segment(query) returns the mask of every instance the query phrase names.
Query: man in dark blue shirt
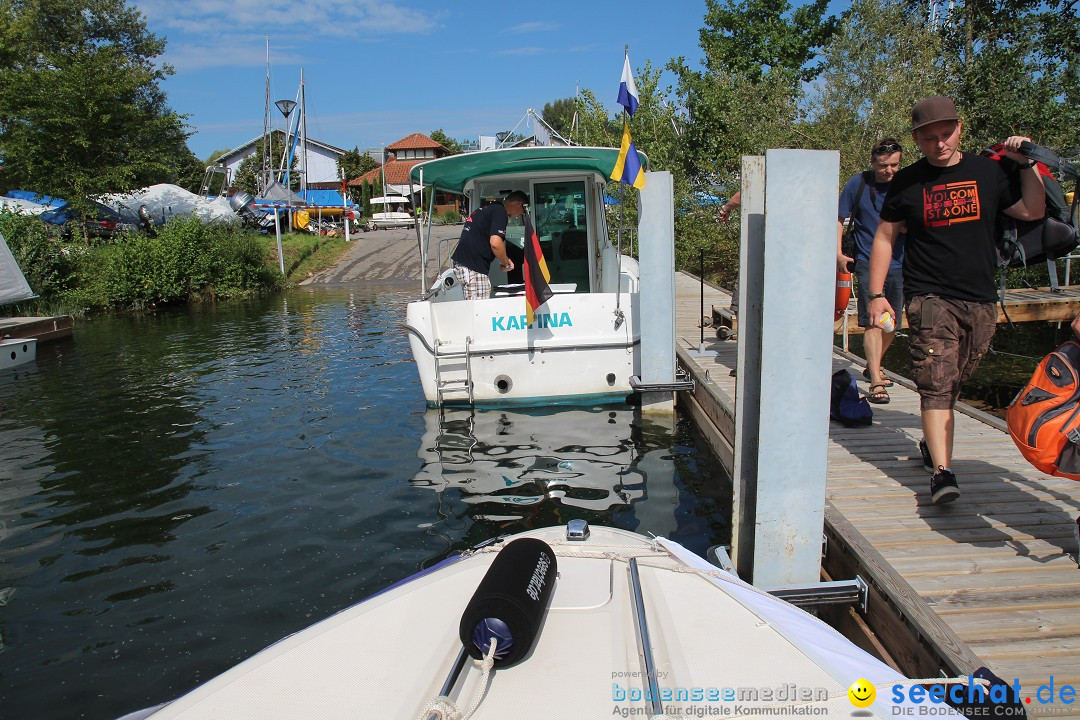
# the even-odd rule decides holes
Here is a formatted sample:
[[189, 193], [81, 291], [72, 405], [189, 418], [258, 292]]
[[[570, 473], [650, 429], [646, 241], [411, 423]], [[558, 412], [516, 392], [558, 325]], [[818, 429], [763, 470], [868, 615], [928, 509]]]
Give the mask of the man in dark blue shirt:
[[[837, 254], [839, 271], [846, 273], [850, 263], [854, 262], [854, 273], [857, 280], [858, 302], [858, 325], [864, 329], [864, 354], [867, 361], [867, 375], [870, 382], [868, 401], [879, 404], [888, 403], [890, 399], [887, 388], [893, 384], [882, 373], [881, 361], [894, 338], [900, 322], [899, 315], [892, 330], [886, 333], [868, 313], [869, 262], [870, 250], [879, 221], [879, 214], [893, 177], [900, 168], [903, 148], [895, 138], [887, 137], [875, 143], [870, 152], [871, 169], [850, 178], [844, 187], [839, 200]], [[903, 236], [899, 235], [893, 246], [893, 254], [883, 291], [898, 313], [903, 306], [901, 266], [903, 255]], [[855, 254], [852, 258], [843, 253], [842, 242], [846, 221], [849, 217], [852, 224], [855, 240]]]
[[501, 203], [493, 203], [484, 206], [471, 213], [467, 219], [452, 257], [453, 272], [464, 290], [465, 300], [490, 298], [491, 288], [488, 272], [492, 261], [498, 259], [502, 269], [508, 272], [514, 269], [514, 262], [507, 256], [505, 240], [508, 218], [522, 215], [529, 197], [521, 191], [513, 191], [505, 197]]

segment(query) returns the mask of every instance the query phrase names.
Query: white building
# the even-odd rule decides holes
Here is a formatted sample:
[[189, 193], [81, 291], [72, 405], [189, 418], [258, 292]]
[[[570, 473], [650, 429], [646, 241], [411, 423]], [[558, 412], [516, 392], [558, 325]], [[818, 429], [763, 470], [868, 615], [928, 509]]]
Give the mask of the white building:
[[[314, 188], [322, 186], [340, 187], [340, 178], [338, 168], [338, 161], [345, 154], [346, 150], [315, 140], [307, 138], [307, 186]], [[238, 169], [243, 160], [255, 154], [263, 139], [262, 134], [224, 154], [215, 163], [219, 165], [225, 165], [229, 171], [230, 185], [232, 185]], [[281, 166], [281, 158], [273, 158], [274, 167]], [[273, 130], [274, 134], [283, 139], [283, 131]], [[301, 167], [299, 161], [293, 164], [294, 170]], [[298, 142], [295, 153], [300, 153], [300, 146]]]

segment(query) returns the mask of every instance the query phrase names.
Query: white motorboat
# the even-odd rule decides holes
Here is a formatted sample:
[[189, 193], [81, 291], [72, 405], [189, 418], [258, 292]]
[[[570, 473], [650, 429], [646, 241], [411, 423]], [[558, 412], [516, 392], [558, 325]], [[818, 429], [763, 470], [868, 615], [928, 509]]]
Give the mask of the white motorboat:
[[574, 520], [565, 526], [534, 530], [479, 547], [418, 574], [277, 643], [172, 702], [127, 715], [123, 720], [188, 720], [218, 718], [261, 720], [338, 717], [520, 719], [635, 717], [777, 716], [872, 717], [925, 714], [959, 717], [945, 704], [921, 705], [906, 695], [911, 682], [811, 615], [702, 560], [676, 543]]
[[382, 207], [382, 211], [374, 212], [367, 226], [369, 230], [373, 230], [397, 228], [413, 228], [417, 223], [416, 218], [404, 209], [410, 206], [410, 200], [403, 196], [385, 196], [372, 198], [369, 202], [373, 207], [377, 206]]
[[11, 338], [5, 337], [0, 339], [0, 370], [11, 368], [34, 361], [36, 357], [36, 348], [37, 340], [33, 338]]
[[[18, 302], [36, 297], [23, 275], [2, 234], [0, 234], [0, 305]], [[36, 357], [36, 345], [38, 341], [34, 338], [0, 337], [0, 371], [34, 361]]]
[[[638, 264], [611, 241], [606, 220], [604, 191], [619, 151], [613, 148], [569, 147], [530, 147], [462, 154], [429, 161], [412, 168], [410, 181], [431, 189], [428, 197], [447, 192], [466, 195], [473, 209], [518, 189], [530, 197], [529, 208], [550, 275], [550, 286], [555, 294], [537, 310], [533, 324], [527, 322], [523, 286], [515, 285], [495, 261], [489, 273], [493, 288], [492, 298], [466, 300], [449, 266], [450, 245], [437, 247], [439, 273], [423, 298], [408, 305], [406, 328], [428, 404], [562, 404], [624, 399], [631, 391], [630, 378], [639, 372]], [[507, 230], [508, 255], [521, 258], [525, 226], [513, 223]], [[422, 265], [426, 269], [430, 251], [422, 228], [420, 246]]]

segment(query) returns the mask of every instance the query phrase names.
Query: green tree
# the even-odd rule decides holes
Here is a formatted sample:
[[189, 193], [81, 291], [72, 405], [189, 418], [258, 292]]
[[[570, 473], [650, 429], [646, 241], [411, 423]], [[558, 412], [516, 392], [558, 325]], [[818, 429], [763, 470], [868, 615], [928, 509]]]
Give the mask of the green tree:
[[583, 89], [575, 100], [577, 109], [578, 123], [574, 135], [567, 137], [577, 143], [592, 146], [619, 146], [621, 131], [621, 120], [616, 122], [608, 112], [604, 105], [591, 90]]
[[339, 158], [338, 163], [339, 171], [344, 172], [345, 178], [349, 180], [357, 178], [365, 173], [378, 167], [378, 163], [368, 155], [360, 152], [357, 145], [351, 150], [347, 151]]
[[955, 99], [965, 122], [965, 146], [978, 148], [1017, 133], [1031, 135], [1037, 142], [1062, 148], [1076, 145], [1075, 132], [1080, 122], [1080, 68], [1076, 65], [1080, 47], [1080, 17], [1074, 0], [963, 0], [944, 13], [938, 26], [944, 47], [943, 60], [948, 84], [943, 90]]
[[568, 139], [574, 128], [574, 117], [577, 110], [577, 103], [575, 98], [564, 98], [545, 104], [541, 112], [542, 119], [562, 136]]
[[202, 164], [207, 166], [214, 165], [217, 161], [228, 153], [233, 148], [226, 148], [213, 151], [205, 160]]
[[450, 155], [459, 154], [462, 152], [461, 144], [457, 141], [447, 136], [441, 128], [433, 131], [429, 134], [430, 138], [446, 147]]
[[705, 53], [708, 71], [719, 73], [725, 71], [743, 75], [756, 81], [773, 72], [781, 71], [790, 74], [796, 82], [810, 82], [821, 72], [820, 51], [827, 43], [838, 23], [835, 17], [825, 15], [828, 0], [817, 0], [793, 10], [786, 0], [706, 0], [706, 13], [700, 34], [700, 44]]
[[806, 84], [821, 73], [821, 51], [835, 31], [837, 18], [825, 15], [827, 0], [818, 0], [793, 10], [787, 0], [708, 0], [699, 42], [704, 53], [701, 69], [691, 69], [683, 58], [675, 58], [667, 65], [678, 77], [676, 92], [685, 124], [678, 148], [678, 162], [690, 193], [683, 194], [685, 204], [676, 221], [676, 265], [697, 270], [701, 253], [705, 255], [706, 274], [730, 286], [737, 273], [738, 224], [718, 225], [712, 208], [694, 202], [697, 193], [728, 197], [738, 190], [742, 155], [760, 155], [767, 148], [812, 146], [804, 103]]
[[[245, 158], [240, 164], [232, 181], [233, 186], [257, 196], [261, 189], [259, 175], [263, 166], [263, 156], [262, 141], [256, 143], [254, 153]], [[275, 129], [271, 134], [271, 160], [270, 165], [274, 172], [274, 178], [280, 182], [284, 182], [280, 172], [282, 160], [285, 154], [285, 144], [284, 133]], [[289, 188], [295, 191], [300, 188], [299, 158], [297, 154], [293, 159], [289, 180]]]
[[890, 136], [900, 139], [905, 147], [905, 165], [918, 158], [918, 151], [909, 140], [910, 108], [919, 99], [940, 93], [944, 83], [944, 72], [941, 66], [941, 39], [935, 29], [926, 22], [923, 15], [911, 13], [901, 0], [856, 0], [824, 52], [824, 70], [809, 104], [813, 119], [812, 146], [841, 150], [841, 181], [867, 167], [869, 147], [880, 138]]
[[159, 84], [173, 70], [167, 65], [157, 65], [154, 60], [164, 52], [165, 42], [148, 31], [142, 15], [123, 0], [0, 0], [0, 161], [4, 168], [4, 185], [21, 186], [68, 199], [78, 212], [89, 212], [89, 197], [102, 193], [123, 192], [152, 183], [176, 180], [190, 173], [197, 162], [186, 145], [187, 132], [182, 117], [169, 108]]
[[762, 153], [766, 147], [806, 146], [808, 139], [805, 126], [804, 85], [821, 73], [820, 52], [837, 28], [837, 18], [824, 16], [827, 0], [816, 0], [793, 11], [787, 0], [709, 0], [699, 42], [704, 53], [701, 70], [690, 69], [683, 58], [673, 59], [668, 66], [678, 76], [678, 96], [688, 119], [682, 164], [690, 179], [701, 186], [720, 186], [733, 194], [742, 155]]

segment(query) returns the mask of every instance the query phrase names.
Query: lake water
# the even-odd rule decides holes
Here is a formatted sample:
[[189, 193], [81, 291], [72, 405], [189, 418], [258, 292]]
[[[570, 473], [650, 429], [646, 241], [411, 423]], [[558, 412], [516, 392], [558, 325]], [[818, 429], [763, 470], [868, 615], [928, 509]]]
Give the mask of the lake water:
[[629, 406], [527, 411], [427, 410], [401, 325], [411, 293], [339, 289], [295, 290], [268, 299], [82, 322], [73, 341], [40, 346], [38, 363], [0, 375], [0, 716], [6, 719], [110, 718], [173, 698], [275, 641], [485, 538], [576, 518], [674, 538], [698, 553], [729, 539], [730, 480], [686, 419], [671, 426], [641, 420]]

